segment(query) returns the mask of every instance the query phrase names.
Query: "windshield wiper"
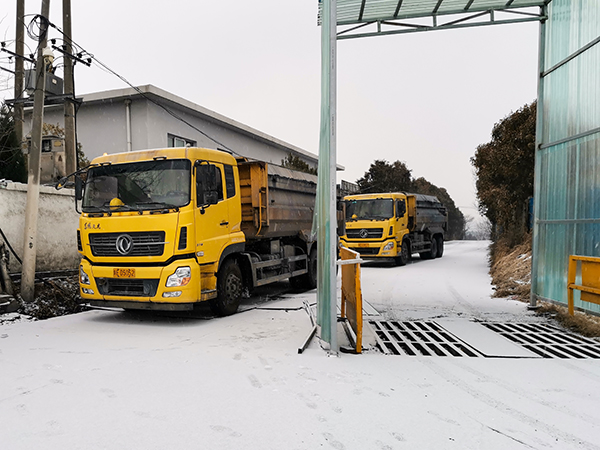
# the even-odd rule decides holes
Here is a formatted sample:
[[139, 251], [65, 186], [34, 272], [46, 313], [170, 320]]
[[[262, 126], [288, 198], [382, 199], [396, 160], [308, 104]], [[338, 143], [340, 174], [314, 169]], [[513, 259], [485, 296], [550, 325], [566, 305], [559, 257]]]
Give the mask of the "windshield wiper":
[[90, 206], [85, 206], [81, 209], [83, 209], [83, 212], [88, 213], [101, 212], [101, 213], [105, 212], [109, 212], [109, 208], [107, 207], [101, 207], [93, 205], [88, 205]]
[[113, 212], [118, 211], [123, 211], [121, 210], [130, 211], [140, 211], [140, 209], [132, 206], [131, 205], [123, 204], [124, 205], [109, 206], [109, 211]]
[[[144, 206], [148, 206], [150, 208], [146, 208], [150, 210], [157, 209], [174, 209], [179, 210], [179, 206], [163, 202], [153, 201], [149, 202], [137, 202], [134, 204], [144, 207]], [[154, 205], [154, 207], [150, 207], [150, 205]]]

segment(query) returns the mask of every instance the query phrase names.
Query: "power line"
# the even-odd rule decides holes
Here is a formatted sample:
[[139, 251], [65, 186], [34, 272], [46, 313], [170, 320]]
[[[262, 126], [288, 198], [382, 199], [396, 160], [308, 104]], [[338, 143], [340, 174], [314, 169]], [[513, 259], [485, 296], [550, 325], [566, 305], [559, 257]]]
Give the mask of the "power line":
[[[70, 42], [82, 50], [77, 56], [79, 58], [86, 54], [100, 66], [110, 73], [118, 78], [132, 88], [139, 94], [147, 100], [154, 104], [176, 119], [187, 125], [229, 152], [237, 156], [243, 156], [236, 152], [221, 142], [183, 118], [169, 108], [153, 99], [136, 86], [135, 86], [124, 77], [112, 69], [107, 65], [101, 61], [97, 57], [83, 49], [84, 48], [77, 44], [70, 38]], [[64, 36], [64, 32], [58, 27], [49, 21], [49, 25], [56, 29], [58, 31]], [[73, 56], [71, 55], [65, 55], [68, 56]]]

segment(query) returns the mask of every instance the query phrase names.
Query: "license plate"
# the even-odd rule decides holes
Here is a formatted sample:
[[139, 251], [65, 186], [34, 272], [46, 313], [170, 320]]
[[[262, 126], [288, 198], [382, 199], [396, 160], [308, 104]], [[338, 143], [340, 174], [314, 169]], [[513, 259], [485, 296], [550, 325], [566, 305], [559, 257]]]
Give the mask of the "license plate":
[[358, 247], [362, 248], [369, 247], [369, 244], [365, 243], [360, 243], [359, 242]]
[[113, 276], [116, 278], [135, 278], [135, 269], [129, 268], [130, 269], [114, 268], [113, 271]]

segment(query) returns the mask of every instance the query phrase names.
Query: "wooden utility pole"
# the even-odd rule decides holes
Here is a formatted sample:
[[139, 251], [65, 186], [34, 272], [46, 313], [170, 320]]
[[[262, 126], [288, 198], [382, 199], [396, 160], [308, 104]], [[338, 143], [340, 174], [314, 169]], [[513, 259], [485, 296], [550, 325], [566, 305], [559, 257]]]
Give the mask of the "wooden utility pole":
[[37, 228], [39, 193], [42, 136], [46, 75], [46, 67], [43, 52], [47, 45], [47, 37], [50, 0], [42, 0], [42, 9], [40, 22], [38, 53], [37, 52], [34, 106], [32, 120], [31, 146], [29, 154], [27, 201], [25, 219], [25, 225], [23, 259], [21, 285], [21, 296], [25, 302], [32, 302], [34, 298], [34, 292], [37, 244]]
[[24, 55], [24, 0], [17, 0], [16, 25], [16, 48], [15, 67], [14, 96], [15, 100], [14, 107], [14, 125], [16, 134], [20, 149], [22, 149], [23, 130], [24, 118], [24, 112], [23, 104], [18, 101], [22, 98], [24, 87], [24, 62], [22, 58]]
[[64, 109], [65, 141], [66, 175], [71, 174], [77, 170], [77, 155], [76, 148], [74, 91], [73, 60], [69, 55], [73, 54], [72, 41], [71, 10], [71, 0], [63, 0], [63, 20], [64, 50], [66, 54], [64, 58], [64, 92], [68, 97], [65, 98]]

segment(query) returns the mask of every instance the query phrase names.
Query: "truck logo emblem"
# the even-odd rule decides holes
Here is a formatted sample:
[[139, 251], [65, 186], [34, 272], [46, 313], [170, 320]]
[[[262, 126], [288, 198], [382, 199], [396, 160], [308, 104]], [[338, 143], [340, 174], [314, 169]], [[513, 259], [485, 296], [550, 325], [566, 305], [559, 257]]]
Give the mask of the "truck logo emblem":
[[116, 248], [119, 253], [123, 255], [128, 255], [131, 251], [133, 247], [133, 242], [131, 236], [127, 234], [122, 234], [117, 237], [116, 244]]
[[359, 232], [359, 236], [364, 239], [368, 237], [368, 231], [365, 229], [361, 229]]

